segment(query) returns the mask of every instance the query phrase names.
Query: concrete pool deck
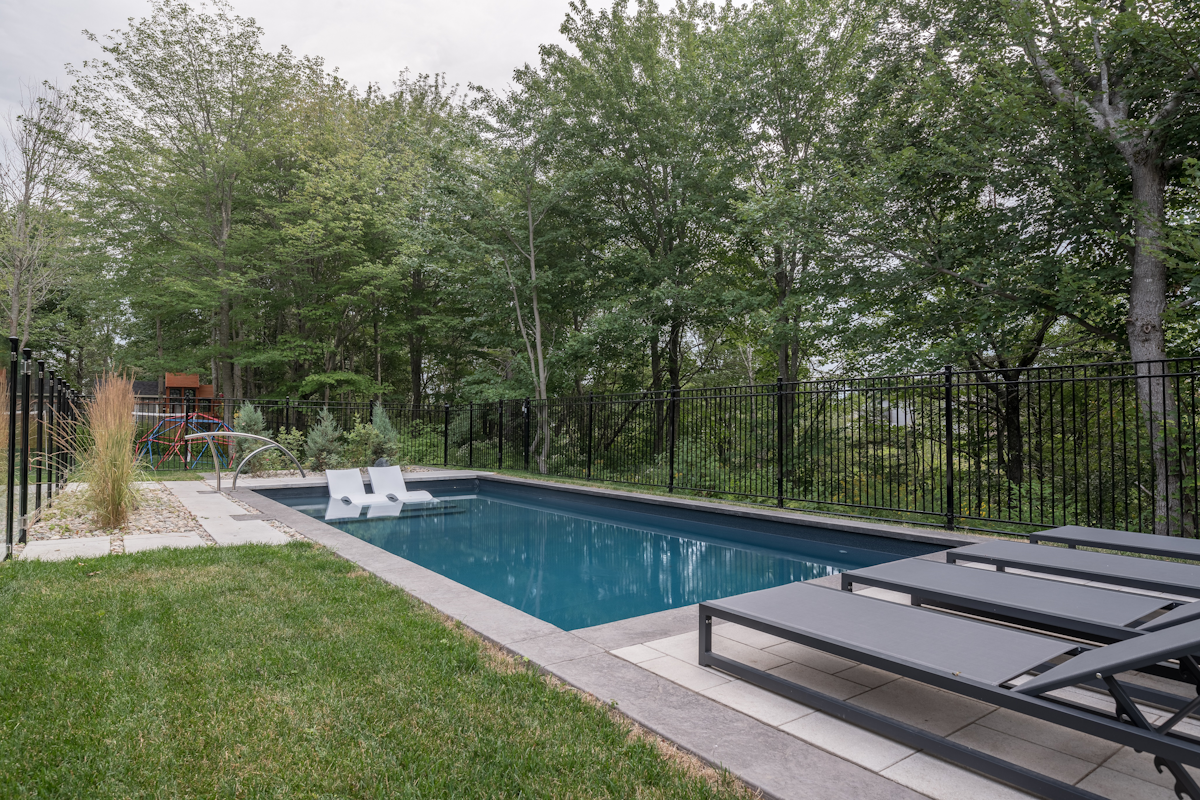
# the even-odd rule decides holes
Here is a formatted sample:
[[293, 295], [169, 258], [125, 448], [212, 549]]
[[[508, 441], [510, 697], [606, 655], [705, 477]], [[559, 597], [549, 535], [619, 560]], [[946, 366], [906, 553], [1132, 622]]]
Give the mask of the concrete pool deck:
[[[712, 669], [698, 667], [698, 610], [692, 606], [567, 632], [254, 492], [255, 488], [324, 486], [322, 477], [301, 481], [295, 479], [242, 481], [232, 496], [382, 578], [567, 683], [617, 707], [631, 719], [711, 763], [727, 769], [769, 797], [826, 800], [846, 798], [908, 798], [1004, 800], [1031, 796]], [[723, 654], [1006, 759], [1113, 800], [1164, 800], [1174, 797], [1170, 776], [1156, 774], [1150, 757], [1101, 740], [1003, 710], [731, 624], [714, 626], [714, 649]], [[451, 470], [410, 475], [409, 480], [469, 479], [488, 474]], [[907, 596], [868, 588], [864, 593], [907, 604]], [[934, 532], [929, 536], [966, 543], [972, 538]], [[1088, 702], [1103, 702], [1103, 696], [1075, 689]], [[1146, 709], [1149, 716], [1162, 717], [1155, 709]]]

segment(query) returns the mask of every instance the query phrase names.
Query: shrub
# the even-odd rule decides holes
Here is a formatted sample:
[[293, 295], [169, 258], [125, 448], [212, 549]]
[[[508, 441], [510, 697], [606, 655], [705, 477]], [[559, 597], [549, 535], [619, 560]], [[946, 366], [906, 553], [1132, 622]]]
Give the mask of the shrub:
[[372, 416], [372, 426], [378, 435], [373, 444], [370, 456], [373, 463], [380, 458], [385, 458], [393, 465], [398, 464], [400, 451], [399, 434], [387, 414], [381, 402], [377, 401], [373, 407]]
[[[294, 454], [299, 461], [304, 462], [306, 454], [306, 438], [303, 432], [295, 428], [287, 429], [281, 429], [275, 438], [276, 442]], [[278, 450], [271, 450], [264, 454], [261, 458], [267, 459], [269, 469], [284, 470], [294, 470], [295, 466], [288, 457]]]
[[93, 398], [85, 403], [83, 411], [83, 428], [76, 440], [79, 479], [85, 483], [83, 494], [85, 507], [92, 513], [95, 524], [101, 528], [114, 528], [126, 523], [129, 514], [136, 506], [136, 495], [133, 484], [140, 477], [136, 449], [133, 382], [131, 378], [107, 373], [102, 379]]
[[[270, 431], [266, 428], [263, 414], [252, 404], [245, 401], [234, 417], [233, 431], [271, 438]], [[233, 439], [230, 448], [231, 460], [235, 467], [245, 456], [264, 445], [264, 443], [251, 440], [243, 440]], [[247, 471], [251, 474], [257, 474], [273, 468], [268, 457], [270, 451], [259, 456], [248, 464]]]
[[315, 470], [324, 470], [338, 467], [342, 446], [340, 440], [341, 432], [339, 426], [327, 407], [319, 413], [317, 424], [310, 429], [305, 444], [306, 465]]

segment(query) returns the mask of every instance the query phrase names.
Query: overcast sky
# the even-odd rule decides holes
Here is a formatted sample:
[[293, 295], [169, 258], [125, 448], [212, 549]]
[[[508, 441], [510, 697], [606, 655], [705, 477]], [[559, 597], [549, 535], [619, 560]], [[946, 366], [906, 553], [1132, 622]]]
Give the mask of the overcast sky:
[[[346, 79], [361, 87], [373, 80], [387, 88], [405, 66], [416, 72], [444, 72], [452, 84], [478, 83], [497, 89], [506, 86], [514, 68], [537, 59], [539, 43], [562, 41], [558, 29], [568, 9], [568, 0], [232, 0], [238, 15], [255, 18], [264, 32], [266, 46], [273, 51], [286, 43], [298, 55], [320, 55]], [[0, 115], [15, 111], [22, 81], [56, 80], [64, 87], [70, 82], [62, 66], [98, 55], [98, 46], [88, 42], [80, 32], [85, 29], [100, 34], [125, 26], [127, 18], [148, 16], [148, 0], [0, 0]], [[607, 7], [609, 2], [592, 1], [592, 8]]]

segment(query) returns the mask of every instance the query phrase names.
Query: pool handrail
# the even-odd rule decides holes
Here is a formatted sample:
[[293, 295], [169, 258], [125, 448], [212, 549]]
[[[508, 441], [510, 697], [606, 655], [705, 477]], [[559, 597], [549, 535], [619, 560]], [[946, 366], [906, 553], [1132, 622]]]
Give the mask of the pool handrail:
[[[228, 431], [212, 431], [210, 432], [201, 432], [187, 435], [183, 438], [187, 440], [204, 438], [208, 442], [211, 449], [213, 446], [212, 437], [218, 436], [250, 439], [265, 442], [268, 446], [261, 447], [246, 456], [236, 468], [234, 475], [232, 490], [236, 490], [237, 478], [242, 469], [251, 458], [266, 450], [276, 448], [283, 452], [296, 466], [302, 477], [306, 477], [306, 473], [298, 460], [288, 449], [267, 437], [247, 433]], [[221, 493], [221, 470], [219, 461], [214, 448], [214, 465], [216, 473], [216, 491]]]

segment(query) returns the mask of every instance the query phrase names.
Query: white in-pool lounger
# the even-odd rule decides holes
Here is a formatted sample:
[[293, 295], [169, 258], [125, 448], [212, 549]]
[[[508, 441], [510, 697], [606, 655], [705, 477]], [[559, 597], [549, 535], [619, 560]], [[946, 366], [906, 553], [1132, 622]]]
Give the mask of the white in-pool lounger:
[[368, 467], [373, 493], [377, 496], [381, 496], [392, 502], [404, 502], [437, 501], [428, 491], [407, 491], [401, 469], [398, 465], [390, 467]]
[[404, 485], [403, 478], [399, 467], [377, 468], [372, 467], [368, 469], [371, 479], [373, 492], [367, 493], [358, 469], [326, 470], [326, 476], [330, 497], [346, 506], [363, 506], [386, 505], [391, 506], [407, 502], [436, 501], [430, 493], [425, 491], [407, 491]]

